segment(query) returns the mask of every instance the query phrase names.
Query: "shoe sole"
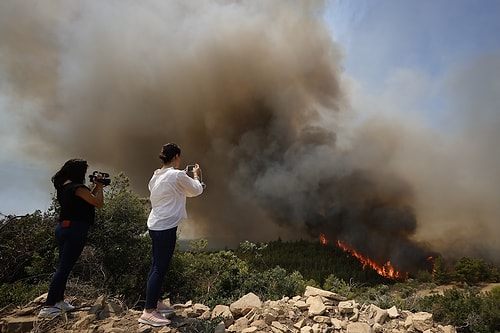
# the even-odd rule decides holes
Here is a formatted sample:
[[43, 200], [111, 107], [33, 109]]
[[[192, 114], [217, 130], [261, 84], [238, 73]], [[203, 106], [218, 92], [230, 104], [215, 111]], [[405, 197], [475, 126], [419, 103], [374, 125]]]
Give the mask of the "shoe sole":
[[46, 314], [40, 315], [39, 313], [38, 318], [47, 319], [52, 319], [60, 316], [61, 314], [62, 313], [58, 313], [54, 314]]
[[70, 308], [68, 309], [60, 308], [61, 311], [68, 312], [72, 312], [76, 311], [76, 308]]
[[169, 321], [164, 323], [160, 323], [148, 321], [143, 319], [138, 319], [138, 322], [144, 324], [150, 325], [156, 327], [166, 326], [170, 324], [171, 322]]

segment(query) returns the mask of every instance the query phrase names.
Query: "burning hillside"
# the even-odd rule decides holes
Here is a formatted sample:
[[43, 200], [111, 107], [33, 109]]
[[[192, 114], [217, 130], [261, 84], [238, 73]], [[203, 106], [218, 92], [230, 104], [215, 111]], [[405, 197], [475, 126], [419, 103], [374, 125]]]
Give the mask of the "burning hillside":
[[[380, 264], [374, 261], [357, 251], [352, 247], [345, 244], [341, 241], [337, 239], [337, 246], [357, 259], [362, 263], [363, 269], [367, 267], [377, 272], [381, 276], [389, 279], [398, 280], [406, 280], [408, 277], [408, 273], [398, 272], [400, 271], [395, 270], [390, 261], [388, 261], [384, 264]], [[320, 241], [322, 245], [327, 245], [329, 241], [327, 239], [324, 234], [320, 234]]]

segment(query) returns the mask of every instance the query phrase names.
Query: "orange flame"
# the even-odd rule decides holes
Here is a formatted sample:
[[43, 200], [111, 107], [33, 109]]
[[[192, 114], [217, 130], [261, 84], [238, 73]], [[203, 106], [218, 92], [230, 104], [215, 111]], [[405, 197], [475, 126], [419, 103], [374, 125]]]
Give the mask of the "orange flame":
[[328, 243], [328, 241], [324, 234], [320, 234], [320, 243], [323, 245], [327, 245]]
[[[408, 277], [408, 273], [403, 273], [395, 270], [390, 261], [388, 261], [382, 265], [378, 264], [372, 260], [364, 256], [353, 248], [338, 240], [337, 245], [344, 251], [349, 253], [356, 258], [361, 262], [364, 268], [367, 266], [376, 271], [380, 275], [387, 278], [397, 280], [406, 280]], [[324, 234], [320, 234], [320, 242], [325, 245], [329, 243]]]
[[403, 273], [395, 270], [390, 261], [387, 261], [385, 264], [381, 265], [364, 256], [351, 247], [348, 246], [338, 239], [337, 243], [340, 248], [349, 253], [358, 259], [362, 264], [364, 269], [367, 266], [374, 270], [380, 275], [384, 277], [396, 280], [404, 280], [408, 278], [408, 273]]
[[432, 277], [435, 277], [436, 269], [436, 265], [435, 258], [433, 256], [429, 256], [428, 255], [427, 260], [432, 263], [432, 268], [431, 273]]

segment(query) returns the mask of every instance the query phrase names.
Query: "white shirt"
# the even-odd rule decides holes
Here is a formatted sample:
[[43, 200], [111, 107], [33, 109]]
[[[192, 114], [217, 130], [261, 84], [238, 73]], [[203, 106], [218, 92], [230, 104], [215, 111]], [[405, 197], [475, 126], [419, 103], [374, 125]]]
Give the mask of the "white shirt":
[[175, 169], [171, 167], [163, 170], [159, 169], [155, 170], [148, 186], [150, 193], [150, 199], [152, 207], [147, 223], [149, 229], [157, 231], [166, 230], [178, 226], [181, 220], [187, 217], [186, 206], [186, 197], [192, 197], [200, 195], [203, 191], [202, 183], [188, 176], [185, 171]]

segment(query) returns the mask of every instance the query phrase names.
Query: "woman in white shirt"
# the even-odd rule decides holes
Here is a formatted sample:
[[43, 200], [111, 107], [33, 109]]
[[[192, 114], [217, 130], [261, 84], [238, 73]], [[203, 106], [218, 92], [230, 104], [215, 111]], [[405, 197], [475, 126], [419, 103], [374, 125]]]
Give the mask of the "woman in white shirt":
[[152, 206], [147, 223], [150, 236], [152, 240], [152, 265], [148, 277], [146, 293], [146, 303], [143, 313], [138, 321], [142, 323], [154, 326], [164, 326], [170, 324], [169, 320], [164, 317], [163, 314], [173, 310], [160, 301], [161, 287], [172, 257], [177, 237], [177, 228], [181, 220], [187, 217], [186, 208], [186, 198], [200, 195], [203, 191], [203, 186], [199, 178], [200, 167], [197, 163], [193, 169], [193, 179], [189, 176], [185, 170], [179, 170], [181, 159], [181, 151], [178, 145], [174, 143], [168, 143], [163, 146], [159, 158], [164, 162], [160, 169], [155, 170], [149, 183], [150, 199]]

